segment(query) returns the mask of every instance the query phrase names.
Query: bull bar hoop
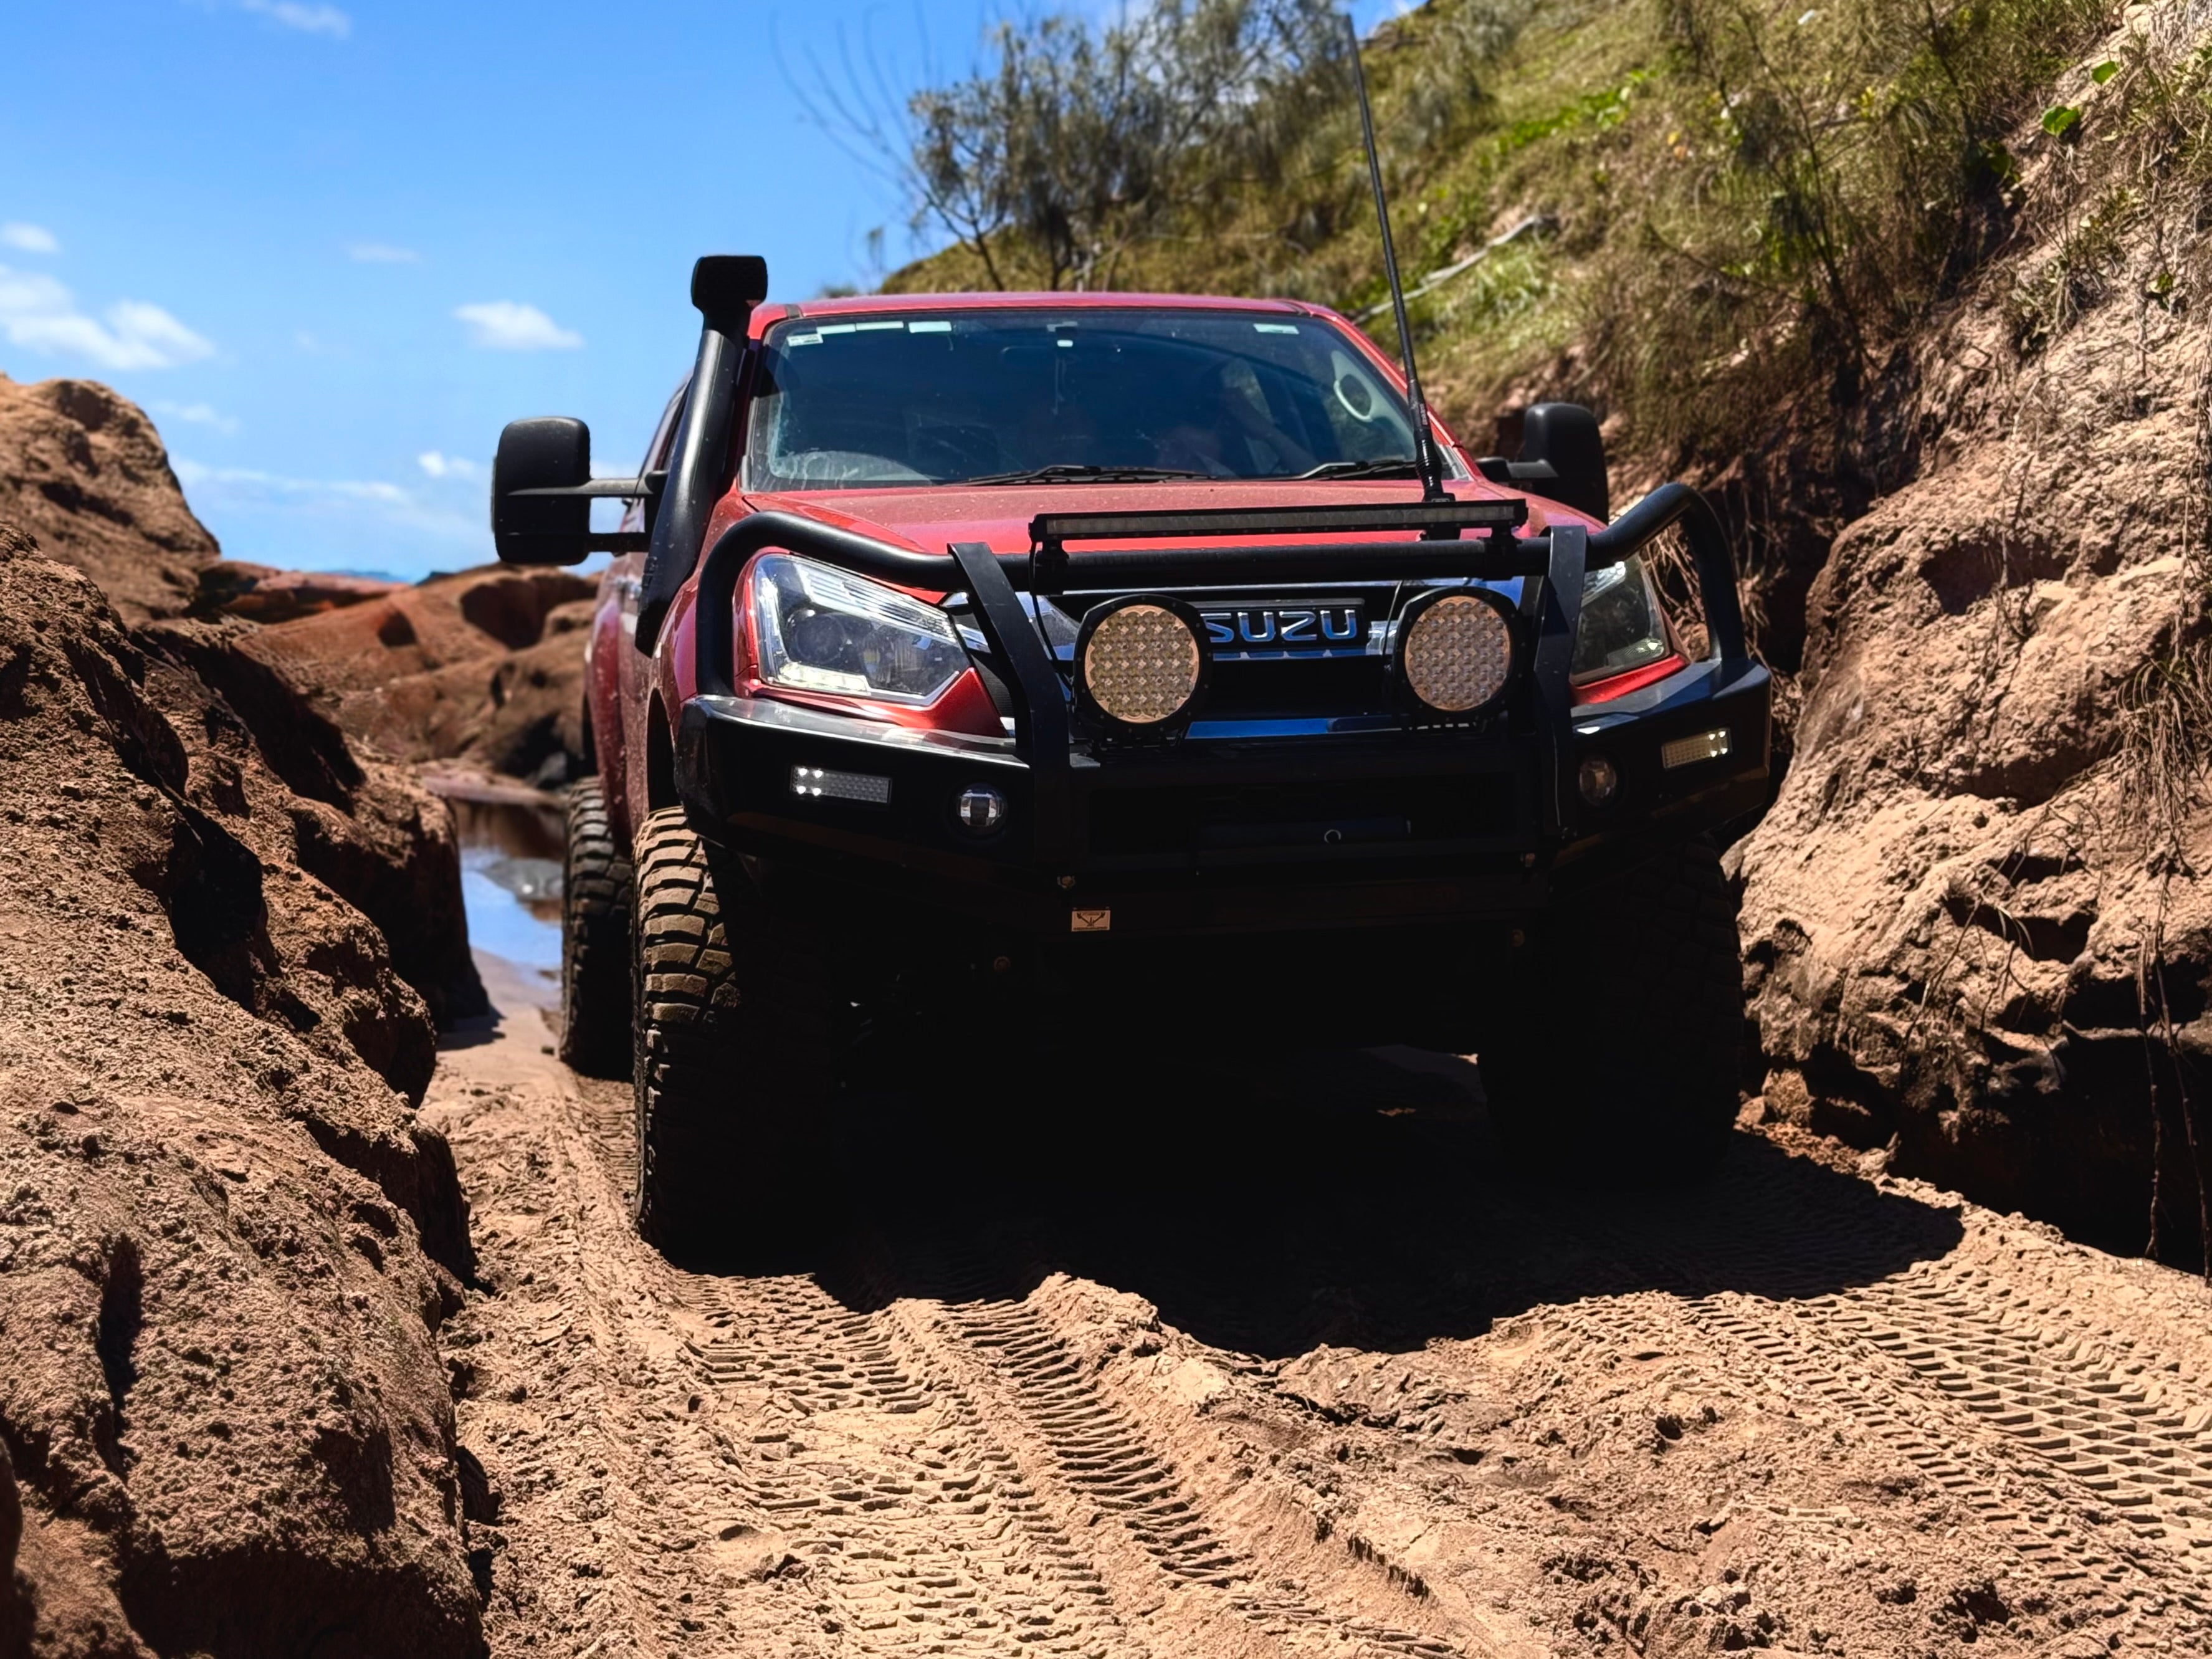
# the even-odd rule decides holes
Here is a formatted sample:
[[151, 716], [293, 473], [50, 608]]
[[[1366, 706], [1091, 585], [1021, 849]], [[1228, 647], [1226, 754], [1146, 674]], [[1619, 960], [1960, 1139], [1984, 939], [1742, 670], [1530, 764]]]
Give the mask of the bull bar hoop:
[[[1669, 527], [1681, 526], [1697, 571], [1712, 654], [1727, 672], [1749, 665], [1734, 556], [1717, 513], [1695, 489], [1674, 481], [1658, 487], [1601, 530], [1559, 524], [1536, 536], [1517, 535], [1527, 506], [1520, 498], [1224, 512], [1038, 515], [1030, 550], [994, 554], [984, 543], [952, 543], [945, 555], [927, 554], [783, 511], [756, 511], [724, 529], [701, 562], [695, 613], [696, 685], [702, 696], [734, 696], [734, 597], [739, 575], [754, 554], [772, 548], [815, 557], [896, 585], [943, 592], [966, 588], [991, 651], [1006, 665], [1015, 709], [1017, 753], [1030, 770], [1036, 857], [1048, 862], [1071, 845], [1068, 700], [1063, 680], [1018, 593], [1340, 580], [1350, 566], [1364, 579], [1498, 580], [1525, 577], [1521, 605], [1534, 641], [1531, 666], [1546, 742], [1545, 814], [1550, 831], [1564, 839], [1572, 829], [1567, 768], [1573, 716], [1569, 675], [1586, 573], [1621, 562]], [[1224, 538], [1401, 529], [1416, 531], [1413, 540], [1067, 550], [1067, 541]]]

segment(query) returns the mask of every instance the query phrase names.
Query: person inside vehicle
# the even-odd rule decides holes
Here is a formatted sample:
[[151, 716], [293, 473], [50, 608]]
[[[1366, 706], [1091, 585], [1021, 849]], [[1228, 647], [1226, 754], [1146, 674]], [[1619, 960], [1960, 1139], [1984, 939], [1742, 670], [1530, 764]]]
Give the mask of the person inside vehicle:
[[1243, 363], [1233, 361], [1202, 372], [1196, 379], [1184, 404], [1191, 414], [1162, 433], [1156, 444], [1156, 465], [1219, 477], [1292, 476], [1316, 465], [1314, 455], [1282, 430], [1273, 417], [1256, 376]]

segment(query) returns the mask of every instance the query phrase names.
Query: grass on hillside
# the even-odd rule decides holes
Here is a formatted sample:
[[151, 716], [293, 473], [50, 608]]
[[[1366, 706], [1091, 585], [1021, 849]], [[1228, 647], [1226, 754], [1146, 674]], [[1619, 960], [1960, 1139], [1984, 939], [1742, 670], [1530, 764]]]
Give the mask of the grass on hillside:
[[[1412, 316], [1441, 408], [1462, 423], [1491, 412], [1508, 388], [1570, 390], [1622, 416], [1630, 443], [1664, 465], [1723, 456], [1772, 434], [1780, 408], [1852, 402], [1896, 340], [2008, 238], [2021, 209], [2022, 150], [2108, 151], [2118, 98], [2057, 106], [2052, 88], [2074, 80], [2102, 95], [2084, 56], [2117, 21], [2112, 0], [1792, 0], [1780, 6], [1725, 0], [1433, 0], [1368, 41], [1402, 264], [1410, 280], [1473, 258], [1463, 270], [1414, 299]], [[1240, 191], [1231, 179], [1206, 194], [1218, 206], [1143, 243], [1120, 266], [1120, 287], [1307, 296], [1360, 314], [1385, 297], [1349, 100], [1312, 112], [1307, 138], [1273, 179]], [[2118, 181], [2060, 268], [2017, 300], [2020, 337], [2030, 347], [2064, 320], [2107, 242], [2141, 206]], [[2203, 74], [2169, 65], [2152, 101], [2162, 112], [2126, 143], [2139, 164], [2203, 125]], [[888, 288], [975, 286], [973, 256], [954, 250], [896, 273]], [[1018, 246], [999, 250], [1011, 281], [1033, 278]], [[2049, 134], [2033, 125], [2046, 106], [2077, 109]], [[1393, 344], [1387, 312], [1368, 325]], [[2150, 71], [2129, 71], [2138, 94]]]

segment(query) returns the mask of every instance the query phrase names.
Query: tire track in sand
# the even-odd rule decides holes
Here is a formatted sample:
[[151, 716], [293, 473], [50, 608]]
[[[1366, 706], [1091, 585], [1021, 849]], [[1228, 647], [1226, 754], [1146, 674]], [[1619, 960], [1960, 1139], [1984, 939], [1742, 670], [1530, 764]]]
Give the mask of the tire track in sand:
[[[1357, 1210], [1315, 1238], [1302, 1225], [1270, 1235], [1299, 1255], [1270, 1296], [1239, 1299], [1250, 1268], [1232, 1255], [1200, 1282], [1176, 1275], [1175, 1253], [1204, 1255], [1221, 1230], [1176, 1232], [1173, 1201], [1145, 1212], [1156, 1242], [1126, 1243], [1122, 1170], [1030, 1194], [1018, 1182], [1041, 1164], [1007, 1158], [1012, 1198], [983, 1216], [942, 1194], [975, 1173], [964, 1142], [924, 1158], [873, 1143], [842, 1207], [875, 1235], [843, 1226], [813, 1273], [717, 1277], [669, 1268], [619, 1224], [632, 1133], [618, 1091], [587, 1084], [552, 1118], [518, 1094], [502, 1169], [502, 1259], [567, 1279], [578, 1263], [528, 1216], [548, 1204], [522, 1146], [565, 1123], [575, 1173], [553, 1213], [574, 1218], [606, 1261], [574, 1292], [604, 1316], [593, 1384], [612, 1432], [602, 1449], [611, 1529], [597, 1547], [533, 1548], [527, 1528], [560, 1522], [534, 1495], [513, 1534], [517, 1569], [552, 1628], [608, 1656], [679, 1650], [722, 1628], [763, 1655], [914, 1654], [1436, 1659], [1456, 1651], [1522, 1651], [1520, 1623], [1582, 1632], [1584, 1593], [1544, 1578], [1560, 1555], [1537, 1486], [1522, 1493], [1509, 1458], [1558, 1460], [1509, 1420], [1491, 1435], [1484, 1379], [1519, 1376], [1443, 1345], [1411, 1364], [1477, 1389], [1472, 1405], [1444, 1407], [1450, 1463], [1419, 1437], [1440, 1424], [1356, 1426], [1340, 1498], [1305, 1506], [1316, 1473], [1262, 1452], [1273, 1361], [1226, 1352], [1249, 1328], [1255, 1357], [1331, 1340], [1371, 1350], [1470, 1323], [1466, 1308], [1538, 1309], [1589, 1351], [1559, 1363], [1597, 1395], [1622, 1356], [1674, 1346], [1692, 1376], [1778, 1394], [1921, 1480], [1906, 1503], [1809, 1482], [1737, 1484], [1708, 1454], [1698, 1480], [1809, 1532], [1811, 1551], [1869, 1547], [1966, 1580], [1985, 1558], [2049, 1586], [2067, 1620], [2126, 1603], [2133, 1636], [2186, 1651], [2205, 1621], [2212, 1341], [2183, 1322], [2174, 1287], [1969, 1206], [1747, 1163], [1723, 1180], [1723, 1201], [1620, 1206], [1526, 1194], [1478, 1176], [1453, 1206], [1431, 1200], [1367, 1239]], [[1684, 1571], [1596, 1511], [1565, 1509], [1565, 1529], [1613, 1566], [1606, 1595], [1671, 1618]], [[549, 1464], [578, 1389], [550, 1374], [530, 1333], [501, 1340], [531, 1375], [531, 1402], [470, 1406], [475, 1424], [553, 1419], [507, 1449]], [[1144, 1322], [1120, 1304], [1164, 1285], [1182, 1289], [1159, 1365], [1132, 1363]], [[1217, 1428], [1177, 1380], [1194, 1358], [1228, 1376], [1235, 1427]], [[1826, 1616], [1838, 1589], [1883, 1590], [1871, 1564], [1826, 1572], [1827, 1601], [1765, 1593], [1800, 1624]], [[1396, 1117], [1376, 1179], [1423, 1163], [1421, 1137], [1464, 1133]], [[1893, 1635], [1943, 1611], [1928, 1616], [1869, 1601]], [[1514, 1407], [1540, 1422], [1547, 1382]], [[1912, 1540], [1929, 1524], [1974, 1543]], [[505, 1304], [544, 1314], [550, 1291]], [[1617, 1489], [1559, 1470], [1583, 1494]]]
[[[2202, 1620], [2212, 1617], [2212, 1398], [2179, 1382], [2175, 1358], [2082, 1311], [2056, 1261], [2040, 1237], [2006, 1238], [2007, 1221], [1983, 1215], [1972, 1224], [2012, 1260], [2001, 1273], [1963, 1251], [1844, 1289], [1761, 1296], [1694, 1289], [1711, 1262], [1652, 1254], [1650, 1239], [1638, 1240], [1639, 1265], [1659, 1289], [1673, 1276], [1684, 1318], [1795, 1396], [1819, 1401], [1889, 1446], [1928, 1483], [1967, 1509], [1975, 1524], [2030, 1573], [2054, 1583], [2094, 1579], [2136, 1607], [2176, 1602]], [[1836, 1248], [1814, 1217], [1763, 1216], [1778, 1292], [1787, 1285], [1794, 1262]], [[1584, 1304], [1565, 1316], [1594, 1340], [1613, 1345], [1646, 1336], [1626, 1307]], [[1600, 1224], [1593, 1236], [1626, 1249], [1630, 1242]]]
[[[900, 1299], [894, 1254], [878, 1241], [855, 1266], [874, 1311], [848, 1308], [809, 1275], [673, 1275], [712, 1336], [689, 1344], [702, 1381], [719, 1390], [753, 1396], [755, 1413], [777, 1424], [754, 1434], [740, 1473], [729, 1476], [742, 1500], [766, 1518], [831, 1601], [824, 1628], [856, 1634], [872, 1652], [985, 1656], [1016, 1652], [1133, 1659], [1200, 1650], [1352, 1655], [1363, 1659], [1448, 1659], [1476, 1650], [1258, 1588], [1291, 1575], [1269, 1573], [1256, 1548], [1236, 1549], [1137, 1425], [1091, 1385], [1046, 1320], [1024, 1302], [988, 1295], [988, 1267], [954, 1267], [927, 1299]], [[613, 1184], [626, 1192], [636, 1172], [630, 1122], [603, 1103], [587, 1112], [592, 1139]], [[1079, 1518], [1094, 1507], [1120, 1522], [1101, 1541]], [[1207, 1591], [1216, 1604], [1170, 1606], [1170, 1587]], [[1348, 1588], [1347, 1600], [1375, 1595], [1364, 1583]]]
[[[1451, 1659], [1463, 1646], [1258, 1588], [1272, 1577], [1255, 1550], [1233, 1545], [1231, 1524], [1206, 1511], [1164, 1452], [1093, 1386], [1047, 1320], [1024, 1301], [939, 1292], [927, 1299], [886, 1297], [874, 1312], [848, 1309], [810, 1278], [696, 1279], [692, 1286], [716, 1338], [696, 1347], [701, 1372], [715, 1387], [762, 1390], [807, 1427], [789, 1431], [805, 1449], [748, 1479], [745, 1495], [825, 1567], [845, 1619], [889, 1652], [1005, 1653], [1010, 1634], [1024, 1651], [1112, 1655], [1219, 1650]], [[833, 1455], [823, 1448], [839, 1419], [857, 1419]], [[890, 1462], [856, 1457], [850, 1447], [863, 1441], [891, 1452]]]
[[[671, 1270], [671, 1279], [705, 1332], [685, 1343], [700, 1379], [733, 1402], [744, 1440], [717, 1473], [738, 1506], [760, 1518], [771, 1557], [781, 1552], [803, 1567], [823, 1632], [872, 1654], [931, 1653], [963, 1659], [1018, 1653], [1109, 1659], [1149, 1659], [1149, 1650], [1121, 1625], [1096, 1570], [1042, 1513], [1014, 1460], [995, 1443], [963, 1401], [910, 1377], [886, 1340], [878, 1317], [846, 1309], [807, 1275], [735, 1277]], [[636, 1173], [630, 1118], [600, 1095], [586, 1111], [590, 1139], [613, 1184], [627, 1194]]]

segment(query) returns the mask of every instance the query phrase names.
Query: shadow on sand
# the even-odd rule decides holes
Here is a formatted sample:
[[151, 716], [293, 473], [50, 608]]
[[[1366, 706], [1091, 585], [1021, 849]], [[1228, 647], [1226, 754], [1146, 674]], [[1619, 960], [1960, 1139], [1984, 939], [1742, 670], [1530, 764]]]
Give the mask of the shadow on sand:
[[[1714, 1178], [1690, 1189], [1653, 1195], [1527, 1180], [1496, 1153], [1473, 1065], [1440, 1056], [1388, 1052], [1270, 1057], [1231, 1066], [1166, 1060], [1010, 1067], [944, 1055], [947, 1081], [859, 1096], [841, 1116], [829, 1177], [807, 1206], [814, 1221], [765, 1255], [711, 1264], [726, 1272], [810, 1272], [850, 1307], [872, 1309], [897, 1296], [963, 1300], [1021, 1297], [1056, 1270], [1143, 1296], [1171, 1323], [1209, 1345], [1263, 1357], [1289, 1356], [1322, 1344], [1409, 1350], [1434, 1337], [1470, 1337], [1531, 1306], [1656, 1289], [1690, 1297], [1722, 1291], [1805, 1298], [1876, 1279], [1951, 1249], [1962, 1234], [1960, 1215], [1784, 1154], [1755, 1135], [1738, 1134]], [[976, 1096], [1018, 1103], [1018, 1109], [977, 1108]]]

